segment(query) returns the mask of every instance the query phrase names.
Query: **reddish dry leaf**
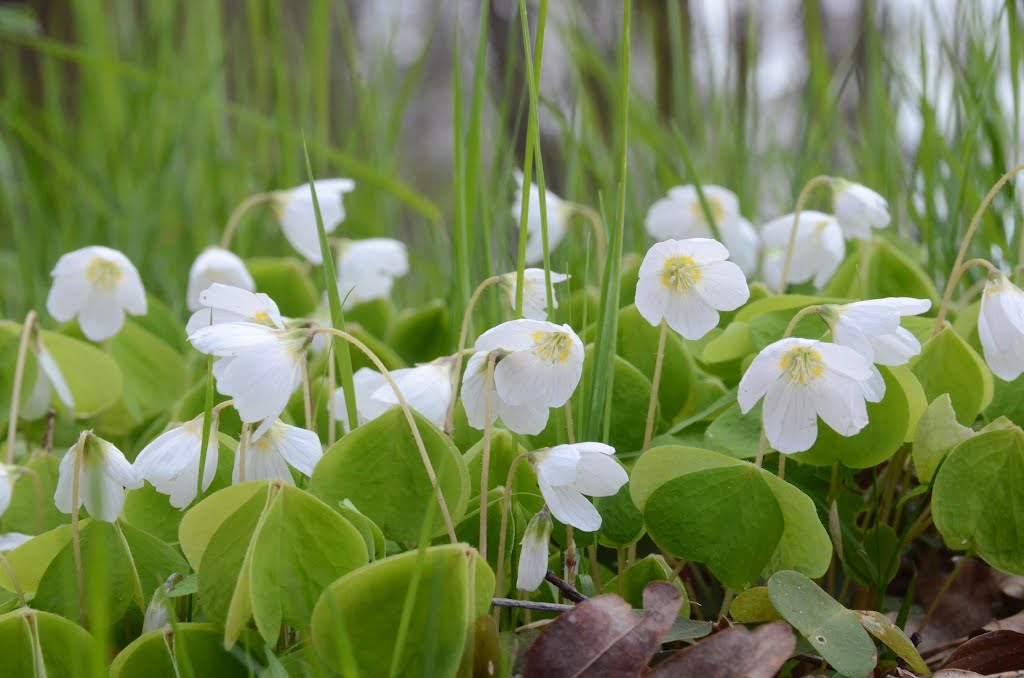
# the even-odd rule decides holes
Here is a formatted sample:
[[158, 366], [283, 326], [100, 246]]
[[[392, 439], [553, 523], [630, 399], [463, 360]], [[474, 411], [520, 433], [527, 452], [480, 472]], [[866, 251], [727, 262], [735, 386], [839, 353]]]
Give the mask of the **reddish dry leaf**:
[[997, 674], [1003, 672], [1018, 671], [1024, 669], [1024, 634], [1008, 630], [999, 630], [985, 633], [969, 640], [954, 651], [940, 669], [957, 669], [985, 674]]
[[559, 617], [545, 629], [525, 654], [526, 664], [522, 675], [526, 678], [587, 678], [640, 676], [678, 614], [683, 601], [676, 587], [666, 582], [651, 582], [643, 591], [644, 615], [637, 615], [625, 600], [614, 594], [602, 595], [586, 600]]
[[736, 626], [714, 634], [660, 664], [649, 674], [649, 678], [669, 678], [695, 676], [706, 678], [772, 678], [793, 653], [796, 645], [796, 639], [789, 625], [784, 620], [762, 625], [753, 632], [741, 626]]

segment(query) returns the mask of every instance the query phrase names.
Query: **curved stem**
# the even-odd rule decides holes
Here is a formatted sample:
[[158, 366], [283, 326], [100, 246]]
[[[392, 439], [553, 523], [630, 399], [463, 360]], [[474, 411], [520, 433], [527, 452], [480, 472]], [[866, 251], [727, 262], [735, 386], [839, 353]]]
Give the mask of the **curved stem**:
[[310, 373], [308, 355], [302, 357], [303, 398], [305, 427], [308, 431], [313, 429], [313, 402], [312, 393], [313, 385]]
[[[986, 267], [990, 273], [998, 270], [988, 261], [982, 258], [972, 258], [955, 267], [950, 276], [936, 319], [932, 334], [936, 335], [942, 331], [951, 301], [952, 290], [970, 267], [979, 265]], [[950, 293], [948, 299], [946, 293]]]
[[445, 434], [450, 436], [452, 432], [455, 408], [458, 395], [458, 389], [464, 352], [464, 348], [468, 333], [470, 319], [474, 308], [484, 290], [501, 280], [501, 276], [493, 276], [486, 279], [477, 286], [467, 303], [463, 318], [451, 379], [451, 398], [446, 416], [444, 430]]
[[832, 184], [832, 177], [825, 175], [820, 175], [811, 179], [805, 184], [798, 197], [794, 212], [794, 217], [783, 265], [781, 278], [777, 292], [783, 295], [788, 283], [788, 277], [792, 261], [794, 247], [796, 242], [800, 215], [813, 189], [819, 186]]
[[764, 431], [762, 422], [762, 428], [759, 440], [757, 455], [755, 462], [756, 468], [761, 468], [763, 463], [764, 456], [768, 449], [766, 433]]
[[392, 377], [390, 372], [375, 353], [356, 337], [335, 328], [319, 328], [312, 330], [312, 334], [325, 333], [341, 338], [354, 346], [364, 353], [382, 375], [391, 387], [408, 423], [429, 480], [434, 491], [443, 517], [448, 535], [452, 543], [458, 542], [454, 526], [448, 506], [439, 484], [437, 477], [408, 403]]
[[809, 315], [820, 313], [822, 309], [822, 305], [814, 305], [801, 309], [798, 313], [793, 316], [784, 333], [783, 338], [790, 338], [793, 332], [801, 320]]
[[494, 370], [497, 354], [492, 352], [488, 357], [485, 379], [485, 414], [483, 440], [481, 459], [479, 527], [479, 544], [478, 549], [482, 558], [487, 559], [487, 521], [490, 459], [493, 424], [492, 414], [493, 410]]
[[328, 357], [328, 392], [327, 399], [328, 421], [328, 447], [333, 446], [337, 439], [337, 428], [335, 399], [334, 395], [337, 388], [336, 364], [329, 350]]
[[938, 334], [942, 329], [946, 314], [952, 297], [953, 291], [959, 279], [957, 272], [961, 267], [972, 239], [980, 223], [982, 215], [1001, 188], [1015, 175], [1024, 170], [1024, 164], [1015, 167], [1001, 176], [999, 180], [995, 183], [983, 199], [975, 213], [965, 233], [942, 298], [932, 335]]
[[240, 223], [242, 216], [250, 209], [259, 204], [272, 201], [275, 197], [275, 193], [257, 193], [249, 196], [236, 206], [230, 215], [227, 222], [221, 239], [220, 246], [224, 249], [229, 249], [233, 237]]
[[91, 434], [91, 431], [83, 431], [76, 445], [72, 484], [71, 515], [72, 539], [76, 578], [79, 597], [80, 613], [80, 620], [82, 627], [88, 630], [87, 608], [81, 545], [81, 537], [79, 521], [80, 501], [80, 483], [82, 464], [86, 441]]
[[599, 280], [603, 278], [604, 267], [606, 262], [607, 252], [607, 236], [602, 218], [598, 212], [592, 208], [583, 204], [572, 203], [570, 206], [572, 210], [572, 214], [582, 216], [588, 221], [594, 238], [596, 255], [598, 262], [597, 272]]
[[668, 328], [667, 324], [663, 319], [661, 323], [658, 345], [649, 401], [642, 451], [646, 451], [649, 447], [653, 436], [655, 418], [658, 400]]
[[526, 452], [515, 457], [510, 465], [504, 489], [499, 537], [499, 543], [496, 566], [496, 593], [504, 593], [504, 558], [507, 539], [508, 516], [510, 511], [512, 495], [512, 485], [514, 481], [514, 475], [520, 462], [530, 457], [531, 452]]
[[217, 415], [224, 409], [234, 404], [234, 399], [229, 399], [224, 401], [213, 406], [210, 413]]
[[6, 465], [13, 465], [15, 443], [22, 385], [27, 354], [32, 332], [37, 321], [37, 314], [33, 309], [26, 316], [22, 329], [19, 345], [14, 375], [8, 426], [8, 435], [6, 445]]

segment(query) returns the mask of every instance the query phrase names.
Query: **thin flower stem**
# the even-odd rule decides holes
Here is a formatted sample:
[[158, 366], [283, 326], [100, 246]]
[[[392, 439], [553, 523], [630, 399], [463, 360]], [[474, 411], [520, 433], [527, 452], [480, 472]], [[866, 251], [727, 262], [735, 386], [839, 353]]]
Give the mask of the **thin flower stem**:
[[224, 401], [213, 406], [211, 413], [218, 416], [220, 412], [230, 406], [234, 405], [234, 399], [229, 399]]
[[578, 565], [576, 543], [575, 545], [573, 526], [566, 524], [565, 526], [566, 540], [564, 560], [564, 576], [567, 581], [574, 582], [578, 573]]
[[594, 238], [595, 248], [595, 252], [598, 264], [597, 271], [599, 281], [603, 278], [604, 267], [607, 254], [607, 236], [602, 218], [598, 212], [592, 208], [588, 206], [576, 203], [570, 203], [571, 215], [578, 215], [584, 218], [589, 224]]
[[646, 451], [650, 446], [654, 430], [655, 417], [657, 409], [667, 335], [668, 331], [668, 325], [663, 319], [661, 323], [654, 371], [652, 376], [651, 389], [648, 407], [645, 432], [641, 451]]
[[80, 611], [80, 625], [88, 631], [88, 619], [81, 545], [81, 538], [79, 521], [80, 481], [83, 455], [85, 454], [85, 444], [91, 434], [91, 430], [82, 432], [76, 445], [76, 454], [73, 471], [71, 507], [71, 520], [73, 553], [75, 566], [76, 582], [78, 590]]
[[600, 572], [600, 568], [597, 556], [597, 548], [594, 544], [587, 546], [586, 549], [590, 566], [590, 575], [596, 591], [601, 591], [603, 588]]
[[19, 345], [14, 375], [8, 426], [8, 435], [6, 443], [6, 465], [13, 465], [15, 444], [22, 385], [26, 360], [32, 333], [37, 321], [37, 314], [33, 309], [26, 316], [22, 329]]
[[313, 430], [313, 396], [312, 391], [313, 385], [310, 373], [308, 355], [302, 357], [303, 398], [305, 428], [308, 430]]
[[478, 549], [482, 558], [487, 559], [487, 522], [489, 478], [491, 447], [493, 424], [492, 416], [493, 408], [494, 370], [497, 354], [491, 353], [488, 357], [485, 378], [485, 414], [481, 461], [479, 527], [479, 544]]
[[239, 439], [239, 445], [237, 450], [239, 473], [239, 482], [245, 482], [246, 468], [246, 457], [247, 449], [251, 436], [251, 423], [243, 424]]
[[499, 545], [495, 572], [496, 580], [496, 592], [500, 593], [504, 592], [504, 560], [507, 538], [508, 519], [511, 506], [512, 486], [517, 468], [520, 462], [530, 457], [531, 452], [525, 452], [514, 458], [510, 465], [504, 489], [501, 518], [499, 533]]
[[220, 245], [224, 249], [230, 249], [230, 244], [244, 214], [250, 209], [256, 205], [271, 201], [275, 199], [275, 193], [257, 193], [249, 196], [236, 206], [230, 215], [224, 229]]
[[763, 459], [767, 451], [768, 447], [766, 434], [763, 428], [763, 420], [762, 422], [762, 429], [759, 440], [757, 454], [755, 464], [756, 468], [761, 468], [763, 463]]
[[916, 629], [917, 633], [922, 633], [929, 624], [941, 601], [970, 559], [970, 556], [965, 554], [960, 559], [948, 577], [944, 580], [921, 622], [920, 626]]
[[19, 601], [21, 607], [28, 607], [23, 590], [19, 582], [15, 571], [6, 558], [1, 552], [0, 554], [0, 565], [2, 565], [7, 575], [11, 582], [15, 594]]
[[[947, 291], [955, 287], [966, 271], [975, 266], [983, 266], [987, 268], [990, 273], [997, 270], [990, 262], [982, 258], [973, 258], [964, 262], [955, 268], [950, 276], [950, 281], [947, 287]], [[933, 329], [933, 336], [938, 334], [943, 328], [948, 309], [951, 304], [951, 298], [947, 304], [945, 294], [944, 293], [943, 302], [944, 306], [940, 306], [939, 312], [936, 318], [936, 323]], [[979, 282], [983, 290], [986, 281], [984, 280]], [[970, 291], [966, 294], [970, 295]]]
[[459, 382], [461, 375], [465, 343], [467, 338], [472, 312], [481, 295], [488, 287], [501, 281], [500, 276], [494, 276], [486, 279], [478, 285], [468, 301], [461, 326], [459, 340], [454, 358], [454, 364], [451, 377], [451, 397], [445, 421], [444, 431], [446, 435], [451, 435], [453, 427], [455, 410], [458, 393]]
[[337, 428], [335, 399], [334, 395], [337, 387], [336, 365], [331, 354], [331, 349], [329, 349], [328, 360], [328, 394], [327, 399], [328, 421], [328, 447], [333, 446], [337, 439]]
[[942, 329], [946, 314], [951, 301], [953, 292], [962, 272], [957, 273], [961, 267], [972, 239], [980, 223], [982, 215], [999, 191], [1013, 176], [1024, 170], [1024, 164], [1017, 166], [1004, 174], [1000, 178], [992, 187], [983, 199], [975, 213], [964, 235], [940, 304], [933, 331], [933, 335], [937, 335]]
[[798, 232], [799, 218], [810, 195], [814, 188], [825, 185], [830, 185], [833, 179], [826, 175], [820, 175], [811, 179], [805, 184], [798, 197], [794, 213], [794, 217], [783, 265], [781, 278], [777, 292], [784, 295], [786, 289]]
[[312, 334], [325, 333], [341, 338], [356, 347], [367, 356], [391, 387], [408, 423], [410, 430], [419, 452], [427, 475], [436, 496], [450, 541], [455, 544], [458, 540], [448, 506], [440, 486], [433, 465], [427, 452], [411, 409], [403, 394], [394, 381], [390, 372], [377, 355], [358, 339], [344, 331], [333, 328], [319, 328], [312, 330]]
[[786, 455], [781, 453], [780, 452], [778, 462], [778, 469], [777, 476], [780, 480], [784, 480], [785, 476]]
[[576, 442], [572, 409], [570, 399], [565, 402], [564, 409], [565, 415], [567, 440], [568, 444], [573, 444]]
[[116, 520], [112, 525], [123, 547], [132, 577], [133, 591], [135, 601], [141, 610], [146, 607], [145, 598], [139, 573], [133, 554], [129, 545], [118, 522]]
[[801, 309], [798, 313], [794, 315], [787, 327], [783, 335], [783, 338], [790, 338], [800, 321], [804, 318], [810, 315], [821, 312], [823, 307], [820, 305], [814, 305]]

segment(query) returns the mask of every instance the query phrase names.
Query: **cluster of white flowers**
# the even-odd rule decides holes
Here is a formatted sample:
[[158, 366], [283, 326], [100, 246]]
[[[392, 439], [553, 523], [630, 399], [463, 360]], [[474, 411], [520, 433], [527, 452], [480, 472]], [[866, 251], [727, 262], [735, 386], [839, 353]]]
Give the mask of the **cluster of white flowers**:
[[[443, 425], [452, 396], [451, 375], [453, 364], [448, 358], [442, 358], [431, 363], [389, 371], [396, 386], [410, 407], [439, 427]], [[399, 403], [397, 394], [381, 373], [364, 367], [356, 371], [353, 376], [357, 412], [360, 425], [371, 421]], [[335, 417], [342, 422], [346, 431], [350, 430], [343, 389], [339, 387], [335, 392]]]

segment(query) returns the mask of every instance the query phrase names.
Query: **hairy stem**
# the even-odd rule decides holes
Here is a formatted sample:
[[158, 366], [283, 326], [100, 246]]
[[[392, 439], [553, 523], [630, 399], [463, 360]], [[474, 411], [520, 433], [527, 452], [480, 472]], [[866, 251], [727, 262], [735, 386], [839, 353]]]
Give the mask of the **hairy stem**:
[[236, 206], [230, 215], [224, 229], [220, 245], [224, 249], [230, 249], [230, 244], [244, 214], [256, 205], [271, 201], [275, 199], [275, 193], [257, 193], [249, 196]]
[[661, 323], [655, 364], [649, 400], [644, 438], [642, 447], [642, 451], [646, 451], [649, 447], [653, 436], [655, 419], [657, 408], [668, 328], [667, 324], [663, 319]]
[[20, 338], [14, 375], [8, 425], [8, 435], [6, 443], [6, 465], [13, 465], [15, 444], [22, 385], [28, 348], [31, 340], [31, 336], [37, 321], [37, 315], [34, 310], [28, 312], [24, 321]]

